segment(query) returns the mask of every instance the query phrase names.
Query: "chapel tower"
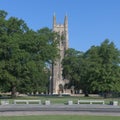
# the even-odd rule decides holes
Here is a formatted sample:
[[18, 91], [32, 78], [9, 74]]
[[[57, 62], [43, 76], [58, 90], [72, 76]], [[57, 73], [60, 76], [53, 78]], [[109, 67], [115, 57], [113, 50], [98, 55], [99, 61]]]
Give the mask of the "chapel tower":
[[54, 14], [53, 19], [53, 31], [58, 33], [60, 37], [59, 38], [59, 44], [58, 46], [60, 58], [59, 58], [54, 62], [52, 72], [53, 73], [52, 76], [52, 93], [54, 94], [65, 93], [64, 85], [65, 85], [67, 81], [64, 79], [63, 80], [62, 73], [62, 63], [61, 63], [64, 57], [65, 53], [65, 52], [68, 48], [68, 17], [66, 16], [65, 15], [64, 22], [63, 24], [57, 24], [56, 21], [56, 17]]

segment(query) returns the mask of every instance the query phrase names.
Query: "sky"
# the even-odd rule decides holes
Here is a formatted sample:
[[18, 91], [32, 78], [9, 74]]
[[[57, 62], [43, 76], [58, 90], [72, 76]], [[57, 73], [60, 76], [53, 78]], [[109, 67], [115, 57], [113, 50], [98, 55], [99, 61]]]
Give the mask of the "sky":
[[69, 48], [73, 48], [76, 50], [83, 51], [83, 52], [87, 51], [90, 47], [94, 45], [96, 46], [101, 44], [105, 39], [109, 39], [112, 43], [113, 41], [115, 45], [120, 51], [120, 0], [0, 0], [0, 10], [5, 10], [8, 14], [8, 18], [12, 16], [17, 18], [22, 19], [27, 23], [28, 27], [36, 31], [37, 30], [46, 27], [52, 29], [53, 18], [54, 12], [56, 15], [57, 23], [63, 24], [65, 15], [69, 16], [68, 17], [69, 40]]

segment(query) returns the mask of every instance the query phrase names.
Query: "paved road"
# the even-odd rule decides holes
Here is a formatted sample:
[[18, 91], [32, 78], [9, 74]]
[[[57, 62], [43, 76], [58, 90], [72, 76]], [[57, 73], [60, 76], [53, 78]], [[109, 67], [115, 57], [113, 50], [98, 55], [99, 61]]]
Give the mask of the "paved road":
[[60, 104], [62, 105], [58, 104], [60, 105], [55, 104], [51, 105], [46, 105], [32, 104], [26, 105], [28, 104], [19, 104], [13, 105], [15, 104], [10, 104], [8, 105], [0, 105], [0, 112], [15, 111], [85, 111], [90, 112], [88, 111], [93, 112], [120, 112], [120, 106], [104, 105], [99, 105], [91, 104], [93, 105], [87, 104], [82, 104], [76, 105], [78, 104], [70, 105], [64, 105]]
[[33, 104], [35, 105], [31, 104], [28, 105], [24, 104], [18, 104], [16, 105], [11, 104], [7, 105], [0, 105], [0, 116], [13, 116], [20, 115], [18, 116], [23, 115], [97, 115], [102, 116], [100, 115], [105, 116], [105, 115], [110, 116], [120, 116], [120, 106], [104, 105], [96, 105], [82, 104], [76, 105], [78, 104], [70, 105], [65, 105], [61, 104], [57, 105], [53, 104], [54, 105], [43, 105]]

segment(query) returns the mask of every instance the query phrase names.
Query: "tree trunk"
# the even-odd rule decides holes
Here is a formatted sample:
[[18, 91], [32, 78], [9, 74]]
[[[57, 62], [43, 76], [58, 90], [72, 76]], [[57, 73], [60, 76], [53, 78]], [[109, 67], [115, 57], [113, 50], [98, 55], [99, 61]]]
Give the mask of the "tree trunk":
[[12, 86], [11, 97], [14, 98], [16, 97], [16, 86]]
[[85, 97], [89, 97], [89, 96], [87, 89], [84, 93]]

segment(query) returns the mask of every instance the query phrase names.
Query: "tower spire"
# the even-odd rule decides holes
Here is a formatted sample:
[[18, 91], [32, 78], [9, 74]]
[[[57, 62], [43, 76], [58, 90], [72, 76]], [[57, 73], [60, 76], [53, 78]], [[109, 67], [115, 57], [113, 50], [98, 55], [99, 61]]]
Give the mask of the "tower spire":
[[65, 28], [66, 27], [68, 26], [68, 18], [66, 14], [64, 21]]
[[56, 23], [56, 16], [54, 12], [53, 19], [53, 29], [55, 27]]
[[67, 14], [64, 19], [64, 28], [65, 32], [64, 30], [65, 36], [65, 50], [69, 49], [68, 48], [68, 38], [69, 40], [68, 35], [68, 19]]

